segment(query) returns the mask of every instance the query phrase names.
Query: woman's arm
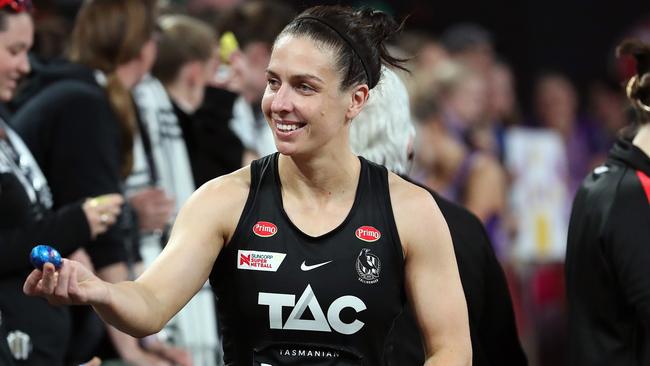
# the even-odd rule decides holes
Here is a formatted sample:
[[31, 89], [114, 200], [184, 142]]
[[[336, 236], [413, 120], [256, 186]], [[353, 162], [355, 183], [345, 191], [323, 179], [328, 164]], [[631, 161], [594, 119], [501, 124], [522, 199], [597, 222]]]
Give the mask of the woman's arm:
[[459, 276], [451, 239], [447, 225], [435, 202], [430, 194], [422, 189], [391, 175], [391, 200], [399, 233], [405, 252], [405, 285], [417, 320], [421, 329], [427, 357], [425, 365], [471, 365], [472, 355], [467, 308]]
[[100, 316], [108, 323], [123, 331], [136, 337], [140, 337], [157, 332], [175, 315], [206, 282], [215, 260], [223, 246], [229, 239], [236, 226], [247, 198], [249, 182], [248, 169], [244, 169], [230, 175], [209, 182], [192, 195], [179, 214], [166, 247], [149, 269], [138, 280], [111, 284], [100, 280], [78, 263], [66, 260], [56, 276], [53, 266], [47, 266], [42, 273], [35, 269], [26, 281], [24, 288], [25, 294], [42, 296], [55, 303], [92, 305]]

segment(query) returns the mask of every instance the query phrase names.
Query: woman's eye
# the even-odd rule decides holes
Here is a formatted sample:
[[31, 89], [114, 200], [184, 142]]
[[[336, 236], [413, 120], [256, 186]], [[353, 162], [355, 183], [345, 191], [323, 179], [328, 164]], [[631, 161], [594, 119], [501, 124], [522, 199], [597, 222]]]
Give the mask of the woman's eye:
[[298, 86], [298, 90], [300, 90], [302, 92], [311, 92], [315, 90], [310, 86], [306, 84], [301, 84], [299, 85]]
[[267, 79], [267, 81], [268, 86], [272, 89], [274, 89], [278, 88], [280, 84], [278, 80], [276, 79], [271, 78]]

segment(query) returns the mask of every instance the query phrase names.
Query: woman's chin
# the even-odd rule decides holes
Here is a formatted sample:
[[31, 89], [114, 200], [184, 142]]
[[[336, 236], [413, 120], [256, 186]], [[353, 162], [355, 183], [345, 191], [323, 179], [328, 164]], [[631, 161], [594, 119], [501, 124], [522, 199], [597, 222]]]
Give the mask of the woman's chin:
[[277, 151], [283, 155], [291, 156], [297, 154], [297, 150], [295, 144], [291, 143], [288, 143], [276, 140], [276, 147]]

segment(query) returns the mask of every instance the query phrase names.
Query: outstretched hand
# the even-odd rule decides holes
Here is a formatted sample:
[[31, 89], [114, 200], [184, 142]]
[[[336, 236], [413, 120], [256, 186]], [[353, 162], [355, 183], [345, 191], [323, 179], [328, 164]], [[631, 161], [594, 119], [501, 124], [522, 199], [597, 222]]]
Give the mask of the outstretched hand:
[[60, 269], [56, 271], [54, 265], [50, 263], [45, 264], [42, 271], [37, 269], [33, 270], [27, 278], [22, 289], [26, 295], [33, 296], [38, 296], [46, 298], [51, 305], [90, 305], [106, 303], [108, 298], [108, 284], [97, 277], [88, 269], [80, 263], [72, 260], [64, 259]]

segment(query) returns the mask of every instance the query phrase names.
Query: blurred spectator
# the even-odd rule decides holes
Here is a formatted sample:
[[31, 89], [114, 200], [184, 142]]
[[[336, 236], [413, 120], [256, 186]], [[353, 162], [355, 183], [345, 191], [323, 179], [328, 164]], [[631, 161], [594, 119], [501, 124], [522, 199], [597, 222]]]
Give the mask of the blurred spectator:
[[410, 99], [420, 94], [421, 90], [429, 88], [434, 76], [434, 70], [440, 65], [448, 61], [449, 56], [445, 48], [431, 35], [423, 32], [409, 31], [403, 31], [397, 37], [393, 45], [402, 54], [402, 58], [408, 58], [407, 67], [411, 73], [411, 77], [402, 78], [409, 92]]
[[471, 140], [471, 131], [478, 128], [485, 123], [487, 117], [488, 95], [488, 84], [486, 78], [480, 74], [458, 63], [447, 61], [434, 70], [430, 90], [419, 90], [420, 93], [435, 93], [439, 102], [444, 123], [451, 134], [456, 140], [472, 149]]
[[[218, 49], [217, 38], [210, 26], [202, 21], [183, 15], [166, 15], [159, 18], [160, 32], [158, 43], [158, 56], [152, 70], [152, 76], [147, 77], [135, 87], [133, 94], [141, 116], [140, 127], [134, 146], [134, 170], [127, 180], [127, 195], [144, 191], [159, 191], [176, 202], [172, 217], [165, 230], [169, 228], [176, 214], [195, 189], [192, 169], [196, 160], [202, 157], [197, 149], [196, 140], [201, 137], [194, 130], [193, 114], [202, 102], [207, 83], [214, 77], [218, 63]], [[175, 317], [173, 327], [179, 332], [173, 336], [178, 342], [197, 351], [204, 350], [212, 356], [217, 347], [216, 324], [214, 313], [214, 305], [210, 290], [206, 290], [193, 298], [187, 306]], [[157, 257], [167, 239], [167, 233], [142, 226], [138, 237], [144, 262], [148, 265]], [[148, 337], [147, 349], [153, 348], [182, 364], [188, 364], [188, 355], [159, 341], [154, 337]], [[194, 357], [198, 364], [205, 364], [200, 353]], [[196, 319], [203, 319], [197, 325]], [[215, 324], [212, 328], [206, 324]]]
[[469, 133], [469, 139], [472, 147], [493, 155], [499, 158], [502, 162], [504, 158], [504, 143], [506, 129], [513, 126], [518, 125], [521, 121], [521, 117], [517, 100], [514, 77], [509, 66], [503, 63], [495, 63], [487, 78], [488, 92], [486, 111], [486, 118], [472, 128]]
[[[47, 181], [33, 156], [20, 137], [0, 118], [0, 218], [0, 311], [0, 364], [5, 365], [42, 365], [63, 365], [66, 351], [70, 343], [69, 308], [53, 306], [43, 301], [35, 301], [22, 293], [21, 279], [33, 269], [28, 260], [32, 246], [38, 244], [53, 243], [63, 256], [74, 256], [74, 252], [114, 224], [123, 200], [118, 194], [72, 202], [52, 211], [52, 195]], [[32, 44], [34, 28], [27, 2], [15, 2], [13, 9], [9, 3], [0, 6], [0, 100], [5, 103], [13, 97], [18, 80], [31, 70], [27, 55]]]
[[263, 117], [260, 108], [260, 103], [267, 83], [266, 70], [270, 58], [272, 44], [276, 37], [295, 15], [293, 9], [281, 2], [254, 0], [242, 4], [225, 14], [220, 29], [220, 33], [232, 32], [238, 44], [239, 48], [231, 54], [229, 60], [230, 68], [226, 83], [226, 88], [239, 94], [233, 105], [233, 118], [229, 124], [247, 149], [252, 151], [259, 156], [264, 156], [276, 151], [275, 145], [271, 131]]
[[615, 142], [618, 137], [619, 132], [634, 118], [632, 114], [633, 110], [629, 107], [629, 102], [625, 96], [622, 85], [612, 81], [604, 79], [592, 82], [588, 91], [589, 109], [590, 117], [597, 121], [599, 134], [597, 136], [599, 146], [603, 146], [602, 151], [605, 152], [605, 147], [610, 146]]
[[412, 175], [415, 180], [434, 190], [446, 198], [464, 206], [480, 218], [485, 225], [496, 250], [500, 251], [506, 242], [503, 221], [505, 215], [506, 183], [504, 171], [495, 158], [479, 151], [473, 152], [461, 141], [443, 118], [443, 112], [438, 109], [438, 101], [433, 93], [429, 93], [418, 97], [413, 107], [415, 116], [419, 123], [416, 153], [416, 168]]
[[[156, 46], [153, 39], [154, 23], [154, 1], [108, 0], [96, 0], [84, 3], [77, 18], [72, 36], [69, 58], [72, 62], [53, 65], [35, 77], [33, 81], [37, 86], [31, 90], [40, 91], [17, 112], [13, 122], [41, 165], [51, 185], [55, 208], [88, 196], [122, 191], [124, 179], [130, 174], [133, 162], [133, 139], [136, 123], [136, 114], [129, 91], [150, 68], [155, 58]], [[128, 239], [125, 228], [120, 225], [97, 238], [87, 249], [99, 276], [114, 283], [128, 278], [127, 261], [131, 259], [126, 246]], [[122, 357], [135, 365], [167, 364], [162, 359], [143, 351], [134, 338], [109, 327], [108, 331]], [[93, 352], [96, 335], [82, 335], [74, 342], [77, 346], [73, 358], [88, 359], [84, 352]], [[156, 213], [162, 225], [167, 223], [172, 206], [161, 198]], [[134, 206], [143, 201], [131, 198]], [[83, 314], [84, 308], [78, 308], [79, 314]]]
[[582, 181], [587, 172], [597, 165], [600, 154], [596, 136], [597, 132], [596, 126], [590, 121], [579, 117], [578, 104], [578, 99], [575, 88], [565, 76], [555, 73], [541, 75], [536, 82], [534, 100], [537, 125], [548, 128], [560, 134], [565, 142], [568, 162], [569, 162], [569, 190], [573, 194]]
[[489, 31], [477, 24], [469, 23], [462, 23], [453, 26], [446, 30], [441, 37], [441, 41], [453, 59], [484, 76], [489, 74], [493, 66], [495, 59], [493, 39]]
[[[430, 189], [449, 227], [457, 260], [458, 268], [468, 307], [473, 354], [473, 365], [526, 365], [527, 361], [518, 339], [511, 302], [505, 278], [481, 222], [467, 210], [445, 199]], [[350, 129], [350, 143], [354, 152], [372, 161], [382, 164], [395, 173], [405, 176], [409, 168], [409, 158], [412, 154], [415, 131], [411, 118], [409, 99], [405, 86], [394, 72], [385, 68], [382, 73], [382, 77], [363, 110], [352, 122]], [[416, 323], [410, 309], [396, 323], [394, 330], [395, 337], [390, 347], [389, 359], [400, 365], [418, 365], [424, 362], [424, 352]]]

